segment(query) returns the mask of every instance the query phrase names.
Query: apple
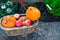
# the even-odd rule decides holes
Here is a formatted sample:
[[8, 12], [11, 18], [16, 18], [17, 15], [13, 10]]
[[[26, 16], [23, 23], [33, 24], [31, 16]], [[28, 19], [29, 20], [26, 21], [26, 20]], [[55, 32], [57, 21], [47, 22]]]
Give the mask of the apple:
[[21, 20], [17, 20], [16, 23], [16, 24], [17, 27], [21, 27], [22, 25], [22, 21]]
[[30, 26], [32, 23], [32, 21], [28, 19], [25, 21], [25, 24], [26, 26]]
[[23, 26], [26, 26], [26, 22], [24, 21], [22, 22]]
[[19, 14], [14, 14], [14, 16], [17, 20], [20, 16]]
[[22, 20], [22, 22], [26, 20], [26, 16], [22, 16], [18, 19], [21, 20]]

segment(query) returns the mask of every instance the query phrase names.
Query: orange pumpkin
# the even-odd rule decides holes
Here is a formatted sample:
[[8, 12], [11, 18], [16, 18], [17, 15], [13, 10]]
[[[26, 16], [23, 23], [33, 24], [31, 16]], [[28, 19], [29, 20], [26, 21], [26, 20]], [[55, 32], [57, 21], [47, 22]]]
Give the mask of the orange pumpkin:
[[39, 19], [41, 15], [40, 10], [35, 7], [28, 7], [27, 11], [26, 12], [26, 17], [31, 20], [34, 21]]
[[3, 27], [7, 28], [11, 28], [15, 27], [16, 19], [15, 17], [11, 16], [5, 16], [2, 20], [2, 22], [1, 23]]

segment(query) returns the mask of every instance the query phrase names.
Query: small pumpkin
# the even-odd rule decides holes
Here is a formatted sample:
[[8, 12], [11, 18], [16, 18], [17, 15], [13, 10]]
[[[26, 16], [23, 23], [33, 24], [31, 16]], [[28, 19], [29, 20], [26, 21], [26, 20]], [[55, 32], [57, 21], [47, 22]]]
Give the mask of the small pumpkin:
[[41, 14], [40, 10], [35, 7], [28, 7], [27, 11], [26, 12], [26, 18], [31, 19], [29, 20], [35, 21], [39, 19], [41, 15]]
[[16, 19], [14, 16], [5, 16], [2, 20], [1, 24], [2, 24], [3, 27], [7, 28], [11, 28], [15, 27]]

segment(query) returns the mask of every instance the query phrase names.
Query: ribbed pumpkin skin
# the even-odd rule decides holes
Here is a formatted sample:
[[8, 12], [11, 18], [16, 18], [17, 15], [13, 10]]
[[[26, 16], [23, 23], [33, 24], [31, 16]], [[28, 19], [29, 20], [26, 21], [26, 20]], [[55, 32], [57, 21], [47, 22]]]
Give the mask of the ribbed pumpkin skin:
[[39, 19], [41, 15], [40, 10], [35, 7], [28, 7], [27, 11], [26, 12], [26, 17], [31, 20], [34, 21]]
[[3, 27], [7, 28], [11, 28], [15, 27], [16, 18], [12, 16], [7, 16], [2, 19], [2, 23], [1, 23]]

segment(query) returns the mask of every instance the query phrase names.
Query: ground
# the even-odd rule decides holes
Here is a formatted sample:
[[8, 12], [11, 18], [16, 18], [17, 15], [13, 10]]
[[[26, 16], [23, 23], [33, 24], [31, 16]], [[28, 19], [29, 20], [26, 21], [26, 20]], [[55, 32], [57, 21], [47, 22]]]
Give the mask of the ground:
[[37, 27], [42, 30], [37, 31], [39, 30], [36, 30], [30, 34], [27, 35], [27, 37], [17, 36], [11, 37], [7, 36], [3, 30], [1, 28], [0, 31], [0, 40], [60, 40], [60, 22], [47, 22], [43, 23], [45, 22], [40, 22], [38, 26]]

